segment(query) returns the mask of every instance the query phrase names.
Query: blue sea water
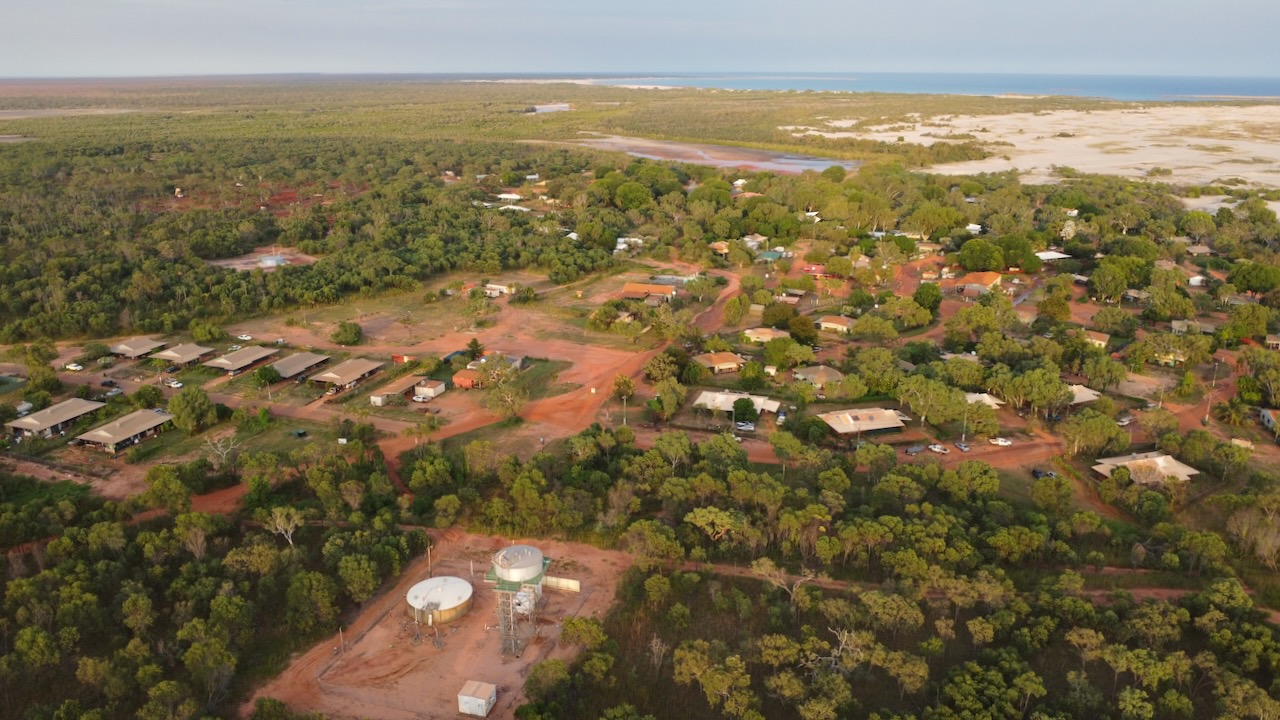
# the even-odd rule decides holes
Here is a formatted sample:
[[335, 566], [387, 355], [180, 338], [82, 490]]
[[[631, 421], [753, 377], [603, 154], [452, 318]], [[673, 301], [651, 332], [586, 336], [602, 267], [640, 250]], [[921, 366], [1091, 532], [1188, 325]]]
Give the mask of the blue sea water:
[[1280, 98], [1280, 77], [1185, 77], [1163, 76], [990, 74], [944, 73], [871, 73], [750, 73], [589, 76], [595, 83], [610, 85], [652, 85], [741, 90], [759, 90], [984, 95], [1051, 95], [1102, 98], [1127, 101], [1185, 101], [1226, 98]]

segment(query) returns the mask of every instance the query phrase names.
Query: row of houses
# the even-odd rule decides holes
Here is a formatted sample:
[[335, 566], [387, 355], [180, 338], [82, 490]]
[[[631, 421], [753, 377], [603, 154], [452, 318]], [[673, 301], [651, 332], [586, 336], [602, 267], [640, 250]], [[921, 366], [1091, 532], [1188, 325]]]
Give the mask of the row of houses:
[[[99, 447], [108, 452], [115, 453], [161, 432], [173, 418], [171, 414], [159, 410], [141, 409], [92, 429], [76, 437], [76, 443]], [[79, 421], [97, 412], [105, 403], [77, 398], [73, 398], [5, 424], [13, 437], [18, 440], [37, 438], [49, 438], [63, 434]]]

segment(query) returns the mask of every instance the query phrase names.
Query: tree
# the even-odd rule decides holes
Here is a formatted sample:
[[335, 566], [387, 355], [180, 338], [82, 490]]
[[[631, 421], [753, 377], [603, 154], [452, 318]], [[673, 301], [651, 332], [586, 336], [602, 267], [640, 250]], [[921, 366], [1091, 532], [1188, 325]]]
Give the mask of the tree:
[[165, 398], [164, 393], [158, 387], [151, 385], [141, 385], [129, 398], [130, 404], [139, 409], [153, 408], [163, 402]]
[[612, 396], [619, 401], [627, 400], [635, 395], [635, 382], [628, 376], [620, 374], [615, 376], [612, 386]]
[[903, 222], [904, 228], [918, 232], [924, 242], [928, 242], [938, 231], [956, 226], [964, 220], [963, 215], [953, 208], [941, 205], [933, 201], [927, 201], [920, 204]]
[[1205, 238], [1211, 236], [1218, 228], [1213, 218], [1209, 213], [1202, 211], [1189, 211], [1183, 215], [1180, 224], [1183, 232], [1192, 238], [1197, 242], [1201, 242]]
[[348, 321], [340, 321], [337, 327], [330, 337], [330, 340], [336, 344], [348, 346], [359, 344], [363, 338], [363, 332], [361, 326], [356, 323]]
[[942, 293], [937, 283], [925, 282], [919, 285], [912, 297], [915, 302], [921, 307], [929, 311], [932, 316], [936, 317], [942, 300]]
[[292, 538], [293, 534], [303, 523], [302, 513], [291, 505], [274, 506], [264, 522], [264, 527], [271, 532], [279, 535], [287, 541], [290, 547], [295, 546]]
[[1070, 308], [1067, 296], [1060, 293], [1052, 293], [1043, 298], [1038, 306], [1039, 316], [1055, 323], [1062, 323], [1070, 320]]
[[559, 686], [569, 681], [570, 677], [567, 665], [561, 660], [555, 658], [541, 661], [534, 665], [529, 671], [524, 684], [524, 691], [526, 696], [535, 702], [540, 702], [549, 698]]
[[466, 357], [473, 361], [477, 360], [484, 356], [485, 346], [474, 336], [468, 343], [465, 350]]
[[217, 410], [202, 387], [194, 385], [187, 385], [180, 390], [178, 394], [171, 399], [168, 406], [168, 410], [173, 416], [174, 426], [190, 434], [195, 434], [217, 422]]
[[733, 415], [736, 422], [755, 422], [758, 418], [759, 414], [753, 401], [749, 398], [737, 398], [733, 404]]
[[1086, 359], [1083, 365], [1082, 372], [1090, 385], [1104, 392], [1122, 382], [1127, 376], [1127, 370], [1123, 364], [1106, 355], [1092, 355]]
[[624, 543], [636, 557], [636, 567], [643, 571], [647, 571], [658, 565], [679, 562], [684, 556], [684, 548], [677, 539], [673, 530], [669, 527], [653, 520], [634, 521], [629, 527], [624, 537]]
[[1094, 455], [1120, 452], [1128, 448], [1130, 441], [1129, 433], [1111, 418], [1092, 409], [1086, 409], [1069, 417], [1058, 426], [1058, 430], [1066, 441], [1073, 454], [1090, 454]]
[[958, 254], [957, 261], [966, 271], [1003, 271], [1006, 267], [1004, 254], [1000, 247], [982, 238], [975, 238], [965, 242]]
[[1035, 505], [1051, 515], [1061, 516], [1071, 509], [1072, 491], [1070, 482], [1067, 478], [1059, 476], [1052, 477], [1045, 475], [1033, 481], [1030, 494], [1032, 501]]
[[374, 594], [380, 582], [380, 578], [377, 567], [370, 558], [362, 554], [351, 554], [342, 556], [338, 563], [338, 575], [342, 580], [349, 596], [357, 603], [362, 603]]
[[594, 618], [578, 617], [570, 617], [565, 619], [562, 625], [561, 640], [568, 644], [573, 645], [588, 651], [595, 650], [603, 646], [609, 639], [600, 621]]
[[302, 571], [292, 576], [287, 590], [288, 622], [293, 631], [308, 634], [321, 629], [328, 629], [337, 616], [338, 609], [335, 604], [336, 588], [331, 580], [320, 572]]
[[528, 398], [528, 390], [520, 380], [520, 370], [513, 365], [502, 360], [496, 360], [484, 363], [481, 372], [481, 380], [485, 395], [485, 406], [507, 419], [518, 417], [520, 412]]
[[273, 365], [265, 365], [258, 368], [254, 371], [253, 376], [255, 383], [261, 387], [265, 387], [280, 382], [283, 378]]

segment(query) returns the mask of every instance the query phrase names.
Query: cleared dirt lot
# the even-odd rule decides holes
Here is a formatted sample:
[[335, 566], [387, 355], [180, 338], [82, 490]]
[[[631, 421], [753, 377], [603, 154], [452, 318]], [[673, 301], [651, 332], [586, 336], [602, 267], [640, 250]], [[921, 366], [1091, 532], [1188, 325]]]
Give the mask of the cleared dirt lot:
[[[481, 680], [498, 686], [498, 701], [489, 718], [510, 719], [523, 700], [522, 685], [531, 665], [548, 658], [570, 659], [575, 650], [558, 642], [561, 622], [571, 616], [603, 616], [615, 598], [618, 579], [631, 563], [628, 554], [577, 544], [548, 541], [531, 542], [553, 560], [550, 575], [580, 580], [581, 594], [548, 591], [536, 630], [519, 658], [500, 655], [493, 590], [481, 579], [493, 553], [514, 541], [451, 531], [437, 538], [433, 550], [433, 576], [450, 575], [470, 579], [473, 565], [476, 576], [472, 611], [455, 623], [441, 628], [438, 646], [424, 626], [419, 643], [414, 641], [414, 628], [405, 611], [405, 593], [414, 584], [428, 577], [426, 557], [410, 565], [398, 583], [344, 627], [345, 652], [336, 633], [296, 658], [285, 672], [255, 693], [255, 697], [276, 697], [299, 711], [319, 711], [331, 718], [368, 718], [375, 720], [458, 718], [456, 694], [467, 680]], [[242, 717], [252, 711], [252, 700], [240, 708]]]

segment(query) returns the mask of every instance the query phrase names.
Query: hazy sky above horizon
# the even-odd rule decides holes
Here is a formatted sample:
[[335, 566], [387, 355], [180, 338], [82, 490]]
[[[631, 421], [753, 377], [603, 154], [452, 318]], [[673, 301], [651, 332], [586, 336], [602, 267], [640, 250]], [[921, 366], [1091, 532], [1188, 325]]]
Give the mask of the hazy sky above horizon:
[[1280, 25], [1280, 4], [1270, 0], [1240, 0], [1227, 6], [1195, 0], [1076, 0], [1072, 2], [915, 0], [871, 4], [810, 0], [695, 0], [622, 3], [605, 0], [225, 0], [17, 0], [6, 7], [4, 41], [0, 45], [0, 77], [52, 77], [275, 73], [581, 73], [770, 71], [779, 72], [945, 72], [1259, 76], [1280, 75], [1280, 45], [1271, 37]]

